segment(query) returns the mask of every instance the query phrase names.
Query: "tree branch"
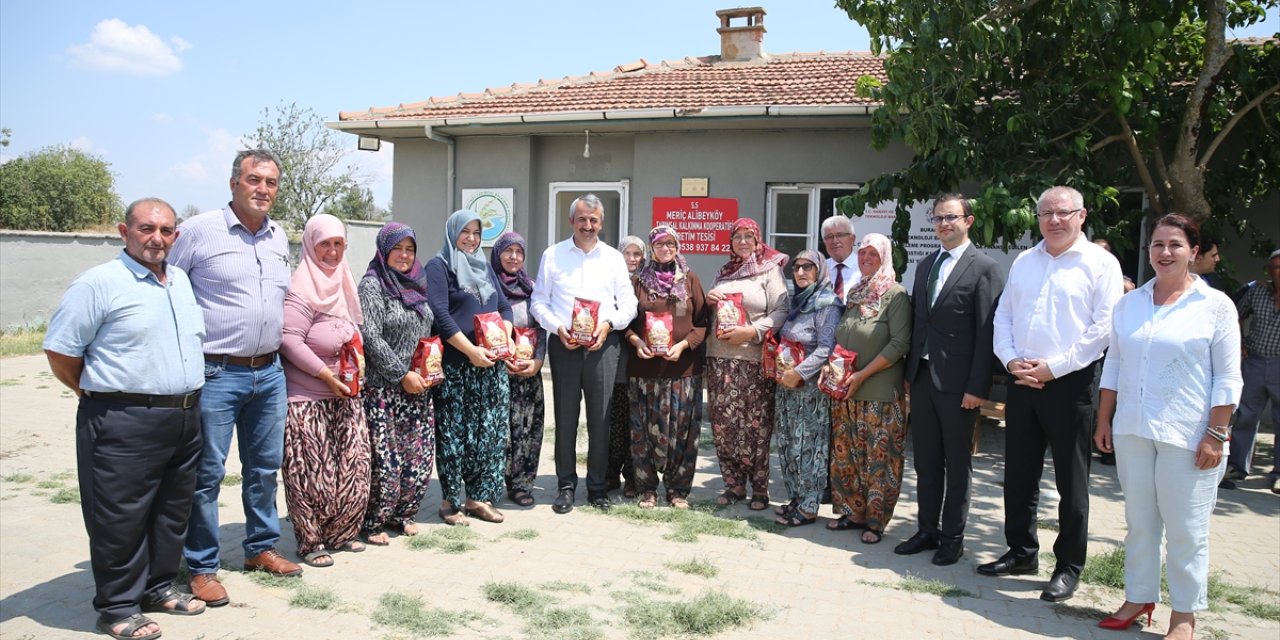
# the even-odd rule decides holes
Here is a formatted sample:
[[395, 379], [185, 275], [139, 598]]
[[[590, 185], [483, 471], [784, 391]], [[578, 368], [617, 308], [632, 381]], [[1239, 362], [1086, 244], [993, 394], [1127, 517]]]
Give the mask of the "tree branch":
[[1127, 141], [1129, 138], [1124, 134], [1114, 134], [1103, 139], [1088, 148], [1090, 153], [1095, 153], [1105, 147], [1115, 142]]
[[1203, 54], [1204, 63], [1196, 80], [1188, 95], [1187, 102], [1174, 153], [1176, 166], [1180, 157], [1194, 163], [1200, 135], [1200, 128], [1204, 115], [1204, 102], [1222, 69], [1234, 53], [1225, 45], [1225, 0], [1215, 0], [1207, 13]]
[[1171, 181], [1168, 168], [1163, 157], [1163, 154], [1158, 141], [1152, 144], [1151, 152], [1154, 163], [1160, 182], [1160, 186], [1164, 192], [1168, 192], [1171, 187]]
[[973, 22], [977, 23], [992, 19], [1002, 18], [1005, 16], [1016, 13], [1020, 13], [1036, 5], [1041, 0], [1028, 0], [1017, 6], [1012, 6], [1005, 4], [998, 5], [989, 12]]
[[1233, 128], [1247, 113], [1256, 108], [1272, 94], [1280, 93], [1280, 83], [1277, 83], [1257, 96], [1238, 111], [1229, 119], [1222, 129], [1215, 137], [1197, 163], [1199, 169], [1204, 170], [1216, 150]]
[[1110, 108], [1104, 110], [1100, 110], [1098, 115], [1093, 118], [1080, 127], [1062, 134], [1047, 141], [1046, 144], [1053, 144], [1088, 129], [1111, 112]]
[[1126, 118], [1121, 113], [1115, 113], [1125, 138], [1125, 142], [1145, 190], [1148, 194], [1150, 203], [1157, 215], [1165, 215], [1165, 204], [1162, 197], [1162, 192], [1158, 191], [1139, 147], [1138, 142]]

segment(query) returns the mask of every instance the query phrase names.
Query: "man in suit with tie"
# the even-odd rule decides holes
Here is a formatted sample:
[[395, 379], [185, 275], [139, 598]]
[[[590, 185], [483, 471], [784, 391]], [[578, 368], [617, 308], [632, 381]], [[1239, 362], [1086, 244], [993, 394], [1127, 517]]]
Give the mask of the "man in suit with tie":
[[974, 220], [970, 201], [960, 194], [950, 192], [935, 199], [931, 220], [942, 247], [918, 265], [913, 288], [914, 323], [906, 373], [911, 405], [910, 424], [917, 478], [918, 532], [895, 548], [895, 553], [905, 556], [936, 548], [932, 563], [941, 566], [955, 564], [963, 555], [963, 536], [967, 518], [971, 470], [971, 442], [978, 411], [990, 390], [993, 365], [993, 318], [1005, 282], [998, 263], [972, 246], [967, 233]]
[[862, 279], [855, 250], [857, 238], [853, 223], [847, 216], [836, 214], [826, 219], [821, 226], [822, 241], [827, 253], [828, 278], [833, 285], [835, 291], [840, 300], [844, 301], [848, 291]]

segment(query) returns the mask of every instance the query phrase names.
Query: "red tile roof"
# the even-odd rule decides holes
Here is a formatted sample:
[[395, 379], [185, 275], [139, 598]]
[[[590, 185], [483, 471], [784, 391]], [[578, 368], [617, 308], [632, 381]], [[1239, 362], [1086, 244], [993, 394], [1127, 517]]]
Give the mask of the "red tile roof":
[[520, 115], [571, 112], [661, 108], [695, 110], [713, 107], [874, 105], [875, 101], [855, 95], [856, 80], [866, 74], [887, 82], [881, 59], [868, 53], [836, 52], [774, 54], [763, 60], [743, 62], [721, 61], [719, 55], [650, 64], [643, 59], [617, 66], [613, 70], [574, 77], [488, 89], [481, 93], [465, 93], [395, 106], [340, 113], [339, 120], [422, 119]]

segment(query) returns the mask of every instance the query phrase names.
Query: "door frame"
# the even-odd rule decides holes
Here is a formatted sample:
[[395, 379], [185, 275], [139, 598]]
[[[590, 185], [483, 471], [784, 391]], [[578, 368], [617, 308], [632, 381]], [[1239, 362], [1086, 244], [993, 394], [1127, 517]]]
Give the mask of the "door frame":
[[[548, 246], [552, 246], [563, 238], [556, 231], [560, 216], [567, 212], [557, 210], [556, 200], [559, 193], [566, 191], [576, 191], [599, 192], [606, 191], [615, 193], [619, 195], [618, 228], [619, 238], [625, 237], [629, 228], [629, 209], [630, 179], [624, 179], [613, 182], [586, 182], [568, 181], [550, 182], [548, 193], [548, 207], [547, 230]], [[613, 247], [617, 243], [606, 243]]]

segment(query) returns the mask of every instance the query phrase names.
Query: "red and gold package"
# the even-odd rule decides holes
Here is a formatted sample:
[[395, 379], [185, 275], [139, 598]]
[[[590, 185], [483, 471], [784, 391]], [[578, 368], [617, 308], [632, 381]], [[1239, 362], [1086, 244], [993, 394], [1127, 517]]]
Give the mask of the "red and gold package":
[[352, 396], [359, 394], [365, 374], [365, 368], [363, 344], [361, 335], [357, 330], [350, 339], [341, 348], [339, 354], [339, 364], [338, 379], [348, 387]]
[[592, 345], [599, 318], [599, 312], [600, 302], [579, 298], [575, 298], [573, 303], [570, 333], [571, 340], [579, 345], [588, 346]]
[[806, 355], [804, 348], [800, 343], [792, 340], [783, 338], [778, 343], [777, 351], [775, 376], [777, 380], [781, 380], [782, 376], [789, 371], [793, 369], [805, 359]]
[[537, 338], [538, 330], [532, 327], [526, 328], [518, 327], [514, 329], [514, 359], [527, 361], [534, 359], [537, 346]]
[[776, 368], [778, 343], [770, 329], [766, 334], [762, 343], [762, 374], [766, 379], [775, 380], [777, 376]]
[[742, 293], [725, 293], [716, 306], [716, 321], [717, 331], [722, 331], [747, 325], [747, 316]]
[[419, 374], [428, 386], [433, 386], [444, 381], [445, 376], [442, 365], [443, 353], [443, 343], [438, 336], [420, 338], [411, 360], [411, 370]]
[[833, 399], [842, 400], [847, 396], [849, 389], [844, 382], [847, 374], [856, 370], [857, 353], [836, 344], [834, 348], [819, 384], [819, 388]]
[[667, 312], [645, 312], [645, 341], [648, 348], [654, 355], [664, 356], [668, 353], [673, 345], [674, 322], [671, 314]]
[[473, 320], [477, 346], [489, 350], [499, 359], [510, 359], [513, 354], [512, 346], [503, 319], [498, 312], [475, 314]]

